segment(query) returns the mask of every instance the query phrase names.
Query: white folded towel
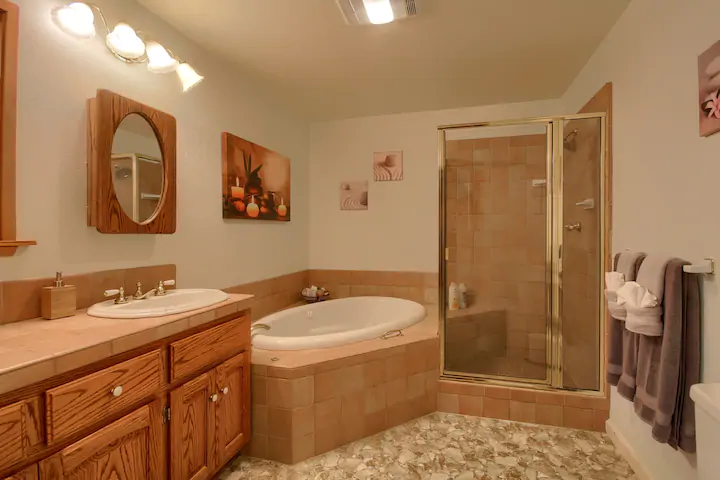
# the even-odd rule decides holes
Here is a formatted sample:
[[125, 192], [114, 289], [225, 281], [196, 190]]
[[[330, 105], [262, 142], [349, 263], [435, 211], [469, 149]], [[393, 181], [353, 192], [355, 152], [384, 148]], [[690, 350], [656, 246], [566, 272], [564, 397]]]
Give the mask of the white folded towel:
[[625, 275], [621, 273], [612, 271], [614, 272], [605, 272], [605, 296], [607, 301], [608, 309], [612, 317], [623, 322], [626, 317], [626, 311], [624, 307], [620, 306], [617, 302], [617, 290], [625, 284]]
[[632, 332], [648, 336], [661, 336], [663, 332], [663, 325], [661, 320], [662, 308], [658, 306], [659, 302], [658, 297], [651, 292], [645, 287], [636, 282], [627, 282], [617, 290], [617, 304], [625, 307], [627, 313], [625, 325], [626, 329]]

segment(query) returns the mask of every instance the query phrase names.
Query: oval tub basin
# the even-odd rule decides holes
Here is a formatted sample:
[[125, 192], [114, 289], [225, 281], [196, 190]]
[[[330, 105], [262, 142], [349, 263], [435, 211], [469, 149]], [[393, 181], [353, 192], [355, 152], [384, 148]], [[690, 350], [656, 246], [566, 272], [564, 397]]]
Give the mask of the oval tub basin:
[[344, 299], [332, 300], [288, 309], [265, 317], [258, 322], [269, 326], [271, 330], [260, 330], [253, 336], [252, 343], [255, 348], [271, 350], [301, 350], [339, 346], [377, 338], [392, 330], [401, 330], [417, 323], [424, 319], [426, 315], [425, 307], [418, 303], [403, 299], [383, 297], [353, 297]]

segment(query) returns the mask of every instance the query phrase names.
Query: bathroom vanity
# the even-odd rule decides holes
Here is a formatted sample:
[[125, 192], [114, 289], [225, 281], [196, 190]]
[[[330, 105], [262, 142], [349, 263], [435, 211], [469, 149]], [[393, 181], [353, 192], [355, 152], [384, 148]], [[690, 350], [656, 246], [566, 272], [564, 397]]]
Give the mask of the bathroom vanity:
[[[18, 330], [23, 332], [18, 341], [17, 363], [34, 362], [26, 377], [21, 370], [0, 369], [0, 479], [26, 480], [123, 478], [129, 480], [183, 480], [212, 478], [250, 439], [250, 332], [249, 295], [231, 295], [229, 300], [214, 306], [168, 317], [118, 320], [93, 318], [84, 314], [52, 322], [32, 321], [0, 326], [0, 341]], [[20, 346], [29, 333], [39, 342], [23, 350]], [[75, 351], [72, 342], [83, 342], [84, 348]], [[111, 353], [98, 360], [102, 350]], [[48, 349], [54, 342], [56, 350]]]

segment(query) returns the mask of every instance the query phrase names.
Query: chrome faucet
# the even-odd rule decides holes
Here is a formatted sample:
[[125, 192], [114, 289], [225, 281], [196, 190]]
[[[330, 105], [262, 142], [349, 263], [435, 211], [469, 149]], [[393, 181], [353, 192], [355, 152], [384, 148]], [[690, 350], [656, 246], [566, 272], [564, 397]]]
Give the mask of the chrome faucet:
[[258, 334], [257, 330], [269, 330], [272, 328], [271, 327], [265, 324], [261, 323], [256, 323], [252, 325], [251, 324], [250, 331], [251, 337], [256, 334]]

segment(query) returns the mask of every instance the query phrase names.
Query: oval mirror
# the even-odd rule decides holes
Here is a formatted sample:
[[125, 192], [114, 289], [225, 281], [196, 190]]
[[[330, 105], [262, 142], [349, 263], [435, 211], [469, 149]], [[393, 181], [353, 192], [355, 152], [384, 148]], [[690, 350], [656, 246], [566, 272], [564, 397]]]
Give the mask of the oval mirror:
[[154, 130], [149, 122], [139, 114], [131, 113], [123, 119], [114, 135], [111, 156], [113, 185], [116, 196], [125, 214], [137, 223], [143, 223], [151, 219], [158, 208], [163, 193], [164, 183], [164, 172], [161, 147]]

